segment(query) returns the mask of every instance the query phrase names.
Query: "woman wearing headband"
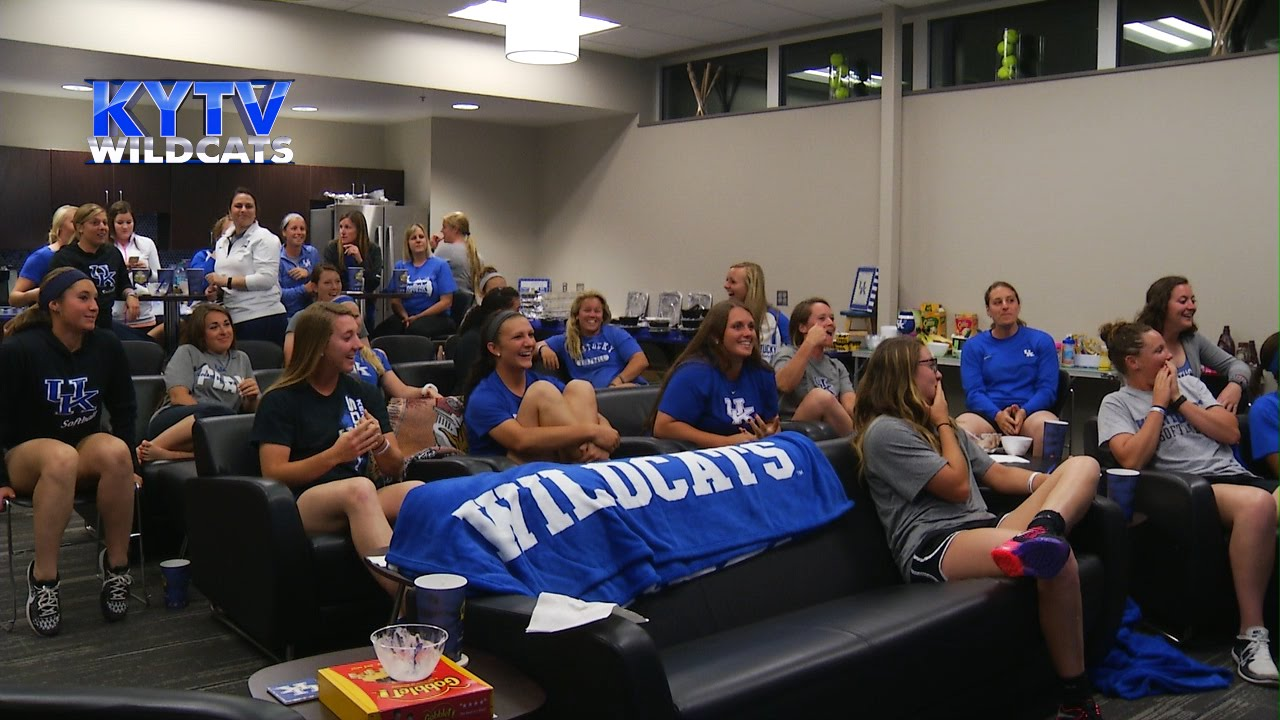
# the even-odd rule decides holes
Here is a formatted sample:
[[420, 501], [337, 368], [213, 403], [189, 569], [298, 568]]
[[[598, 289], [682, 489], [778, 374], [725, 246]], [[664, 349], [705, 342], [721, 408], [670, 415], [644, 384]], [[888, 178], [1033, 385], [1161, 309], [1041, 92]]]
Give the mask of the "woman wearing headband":
[[[0, 440], [9, 487], [0, 486], [0, 501], [19, 495], [33, 499], [36, 556], [27, 569], [28, 588], [27, 618], [34, 631], [48, 637], [60, 630], [58, 551], [78, 492], [94, 491], [106, 546], [97, 559], [103, 580], [98, 603], [106, 621], [123, 620], [128, 610], [129, 586], [128, 554], [137, 479], [132, 454], [136, 401], [123, 348], [114, 333], [95, 327], [101, 313], [94, 281], [75, 268], [55, 268], [41, 280], [38, 305], [14, 320], [13, 335], [0, 346], [0, 394], [11, 407], [0, 415]], [[104, 410], [111, 415], [110, 432], [106, 428]]]

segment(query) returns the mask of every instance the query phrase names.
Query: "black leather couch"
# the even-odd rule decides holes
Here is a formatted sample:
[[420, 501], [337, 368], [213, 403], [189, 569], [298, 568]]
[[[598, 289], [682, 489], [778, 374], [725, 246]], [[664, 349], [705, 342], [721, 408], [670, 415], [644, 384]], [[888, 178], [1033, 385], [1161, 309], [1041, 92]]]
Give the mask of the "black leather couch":
[[[467, 641], [508, 658], [547, 690], [549, 717], [599, 719], [864, 717], [869, 718], [1020, 717], [1052, 711], [1057, 686], [1041, 639], [1033, 582], [1007, 579], [970, 580], [940, 585], [904, 585], [899, 578], [870, 499], [857, 480], [858, 464], [845, 439], [818, 443], [840, 474], [856, 508], [821, 530], [736, 565], [638, 599], [631, 608], [650, 620], [639, 625], [617, 614], [587, 626], [555, 634], [525, 634], [535, 599], [518, 595], [469, 599], [466, 621]], [[1071, 536], [1080, 567], [1088, 655], [1096, 661], [1108, 650], [1121, 618], [1129, 569], [1122, 514], [1113, 502], [1099, 497]], [[1020, 499], [988, 495], [990, 505], [999, 513]]]

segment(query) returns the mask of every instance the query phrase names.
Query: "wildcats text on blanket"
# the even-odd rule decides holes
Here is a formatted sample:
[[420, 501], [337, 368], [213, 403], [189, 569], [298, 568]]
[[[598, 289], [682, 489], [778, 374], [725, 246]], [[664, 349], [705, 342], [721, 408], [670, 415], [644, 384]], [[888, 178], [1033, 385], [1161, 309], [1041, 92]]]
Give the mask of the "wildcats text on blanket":
[[534, 595], [546, 591], [589, 600], [626, 603], [646, 590], [682, 579], [765, 549], [778, 542], [829, 523], [852, 508], [834, 469], [809, 438], [787, 431], [764, 440], [728, 447], [579, 465], [531, 463], [503, 471], [430, 483], [408, 493], [399, 515], [387, 560], [409, 575], [443, 572], [465, 575], [470, 592]]

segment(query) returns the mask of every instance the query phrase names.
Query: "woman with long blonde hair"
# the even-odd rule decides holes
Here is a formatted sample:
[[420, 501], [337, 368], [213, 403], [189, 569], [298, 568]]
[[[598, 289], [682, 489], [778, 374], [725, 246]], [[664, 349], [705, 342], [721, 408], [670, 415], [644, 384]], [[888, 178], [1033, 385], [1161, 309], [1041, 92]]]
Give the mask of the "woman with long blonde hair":
[[730, 266], [723, 286], [729, 297], [741, 303], [751, 312], [760, 340], [760, 352], [766, 363], [771, 363], [778, 350], [787, 344], [789, 336], [789, 321], [785, 315], [767, 302], [764, 273], [762, 267], [755, 262], [743, 261]]
[[[935, 583], [978, 577], [1035, 577], [1042, 630], [1053, 667], [1063, 682], [1063, 697], [1058, 717], [1100, 718], [1085, 675], [1080, 584], [1075, 558], [1065, 538], [1069, 528], [1082, 518], [1095, 495], [1100, 467], [1091, 456], [1070, 457], [1049, 474], [994, 463], [951, 419], [936, 360], [927, 348], [913, 338], [901, 337], [884, 341], [871, 355], [858, 387], [853, 416], [855, 443], [869, 491], [905, 582]], [[1000, 492], [1028, 496], [1016, 509], [999, 519], [988, 510], [979, 490], [978, 480]]]
[[626, 331], [610, 324], [611, 315], [607, 301], [600, 291], [590, 290], [577, 295], [571, 306], [565, 333], [554, 336], [538, 343], [537, 348], [544, 365], [551, 370], [566, 369], [570, 378], [586, 380], [598, 389], [648, 383], [640, 376], [649, 366], [647, 358], [634, 338]]
[[76, 206], [63, 205], [53, 213], [47, 244], [32, 252], [24, 261], [17, 280], [8, 298], [9, 305], [16, 307], [23, 307], [35, 304], [38, 299], [38, 285], [43, 276], [48, 272], [54, 254], [66, 244], [71, 241], [75, 234], [74, 218]]
[[450, 268], [458, 293], [453, 306], [453, 318], [459, 323], [470, 305], [478, 301], [483, 287], [481, 282], [486, 266], [476, 247], [471, 231], [469, 219], [463, 212], [456, 211], [443, 216], [441, 223], [441, 229], [431, 237], [434, 254], [446, 261]]
[[[380, 390], [350, 376], [361, 345], [358, 319], [352, 310], [334, 303], [318, 302], [297, 314], [294, 351], [280, 379], [262, 396], [251, 438], [258, 450], [262, 476], [284, 483], [295, 495], [304, 530], [311, 535], [349, 530], [358, 553], [366, 555], [390, 544], [392, 525], [406, 494], [421, 483], [408, 481], [377, 488], [372, 477], [400, 478], [402, 458]], [[375, 575], [375, 579], [391, 594], [398, 592], [398, 584]]]
[[[391, 299], [392, 315], [373, 330], [373, 337], [398, 334], [409, 334], [432, 338], [452, 334], [457, 327], [451, 317], [451, 309], [457, 288], [447, 262], [432, 255], [426, 229], [422, 224], [414, 223], [406, 229], [404, 237], [404, 259], [396, 262], [389, 288], [409, 296]], [[406, 282], [401, 286], [401, 275]]]

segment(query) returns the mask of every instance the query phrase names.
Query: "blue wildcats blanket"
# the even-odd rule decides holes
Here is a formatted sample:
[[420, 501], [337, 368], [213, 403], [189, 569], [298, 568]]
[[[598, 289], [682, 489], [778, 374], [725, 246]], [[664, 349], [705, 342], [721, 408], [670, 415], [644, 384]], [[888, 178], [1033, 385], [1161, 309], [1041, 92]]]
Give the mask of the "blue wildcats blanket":
[[546, 590], [587, 600], [625, 604], [647, 589], [673, 582], [765, 549], [778, 542], [833, 521], [853, 507], [834, 469], [812, 441], [800, 434], [787, 431], [764, 440], [728, 447], [579, 465], [531, 463], [508, 470], [430, 483], [408, 493], [399, 515], [387, 559], [409, 575], [446, 572], [467, 576], [471, 593], [535, 595]]

